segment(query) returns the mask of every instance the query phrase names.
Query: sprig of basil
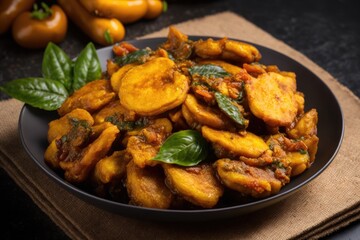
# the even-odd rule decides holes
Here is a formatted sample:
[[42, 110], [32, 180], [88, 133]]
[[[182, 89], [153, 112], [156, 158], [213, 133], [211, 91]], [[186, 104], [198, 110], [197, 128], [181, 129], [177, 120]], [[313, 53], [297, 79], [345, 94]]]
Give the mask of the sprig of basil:
[[44, 78], [52, 79], [60, 81], [66, 88], [70, 93], [72, 82], [72, 62], [68, 55], [58, 46], [50, 42], [47, 46], [44, 53], [42, 64], [42, 72]]
[[145, 49], [140, 49], [122, 56], [115, 57], [114, 62], [121, 66], [128, 64], [135, 63], [142, 63], [144, 62], [146, 57], [150, 55], [151, 51], [151, 49], [147, 48], [143, 48]]
[[63, 102], [65, 101], [68, 96], [68, 92], [62, 83], [56, 80], [44, 78], [23, 78], [14, 80], [2, 86], [0, 86], [0, 90], [13, 97], [34, 107], [40, 108], [46, 110], [54, 110], [60, 107]]
[[220, 109], [229, 117], [237, 123], [243, 127], [245, 127], [245, 119], [239, 109], [233, 104], [232, 105], [232, 101], [230, 98], [219, 92], [215, 92], [215, 98], [217, 102]]
[[82, 50], [78, 58], [72, 61], [62, 49], [53, 43], [49, 43], [45, 50], [42, 63], [42, 71], [43, 77], [33, 77], [16, 79], [9, 82], [0, 87], [0, 91], [4, 92], [10, 96], [30, 105], [37, 108], [50, 111], [58, 109], [70, 94], [84, 85], [89, 82], [100, 78], [102, 73], [101, 70], [101, 65], [94, 46], [91, 42]]
[[198, 131], [192, 130], [183, 130], [173, 134], [169, 137], [165, 141], [157, 154], [152, 160], [160, 161], [171, 164], [175, 164], [183, 166], [192, 166], [196, 165], [202, 161], [206, 159], [208, 152], [208, 145], [206, 141]]
[[96, 50], [93, 44], [89, 43], [81, 52], [80, 54], [75, 61], [74, 66], [74, 74], [72, 86], [72, 90], [76, 90], [80, 88], [89, 82], [100, 78], [102, 73], [101, 66]]
[[196, 65], [192, 67], [189, 69], [189, 73], [192, 75], [197, 75], [195, 74], [209, 78], [220, 78], [232, 75], [226, 71], [221, 67], [216, 65], [209, 64], [205, 64], [203, 65]]

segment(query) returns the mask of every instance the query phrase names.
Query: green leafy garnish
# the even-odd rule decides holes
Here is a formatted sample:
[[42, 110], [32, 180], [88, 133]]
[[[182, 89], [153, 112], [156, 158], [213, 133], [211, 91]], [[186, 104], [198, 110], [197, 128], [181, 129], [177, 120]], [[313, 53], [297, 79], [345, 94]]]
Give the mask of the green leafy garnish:
[[46, 110], [54, 110], [60, 107], [63, 102], [65, 101], [68, 96], [68, 92], [62, 83], [56, 80], [44, 78], [23, 78], [14, 80], [2, 86], [0, 86], [0, 90], [13, 97], [32, 106]]
[[100, 78], [102, 73], [101, 66], [96, 50], [93, 44], [94, 43], [89, 43], [81, 52], [74, 64], [74, 74], [72, 86], [72, 90], [76, 90], [80, 88], [86, 84], [87, 83]]
[[308, 153], [308, 151], [303, 149], [301, 149], [299, 150], [300, 154], [304, 154], [303, 155]]
[[189, 69], [189, 71], [191, 75], [198, 75], [203, 76], [209, 78], [222, 78], [228, 76], [232, 75], [231, 74], [224, 70], [222, 67], [210, 64], [203, 64], [205, 65], [200, 65], [194, 66]]
[[117, 126], [119, 130], [123, 131], [127, 131], [134, 130], [134, 129], [146, 126], [148, 123], [148, 119], [146, 118], [139, 118], [138, 120], [134, 121], [125, 121], [115, 114], [116, 115], [106, 117], [104, 121], [109, 122]]
[[46, 48], [44, 53], [42, 65], [42, 73], [43, 77], [33, 77], [16, 79], [9, 82], [0, 87], [0, 90], [12, 97], [17, 99], [34, 107], [50, 111], [58, 109], [70, 94], [84, 85], [89, 82], [100, 78], [102, 73], [101, 70], [101, 65], [94, 46], [91, 42], [82, 50], [79, 56], [76, 60], [72, 61], [65, 52], [53, 43], [49, 43]]
[[71, 92], [72, 78], [72, 61], [68, 56], [61, 48], [54, 44], [50, 42], [47, 46], [44, 53], [42, 64], [42, 73], [45, 78], [57, 80], [64, 84], [64, 85], [69, 92]]
[[240, 125], [244, 127], [245, 125], [245, 119], [239, 109], [233, 104], [231, 99], [228, 97], [219, 92], [215, 92], [215, 98], [217, 102], [220, 109], [229, 117], [233, 120]]
[[194, 166], [198, 164], [202, 161], [206, 159], [208, 152], [208, 145], [206, 141], [198, 131], [192, 130], [183, 130], [173, 134], [165, 140], [158, 153], [152, 160], [160, 161], [171, 164], [175, 164], [183, 166]]
[[145, 49], [140, 49], [122, 56], [115, 57], [114, 62], [121, 66], [128, 64], [135, 63], [144, 63], [146, 59], [150, 54], [151, 53], [151, 49], [147, 48], [143, 48]]

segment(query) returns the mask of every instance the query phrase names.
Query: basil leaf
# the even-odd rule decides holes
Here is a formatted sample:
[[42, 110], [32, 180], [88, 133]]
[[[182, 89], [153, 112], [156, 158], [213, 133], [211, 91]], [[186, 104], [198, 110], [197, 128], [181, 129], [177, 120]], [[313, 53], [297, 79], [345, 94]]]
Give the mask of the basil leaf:
[[93, 43], [90, 42], [80, 53], [76, 60], [75, 59], [74, 68], [74, 76], [72, 86], [72, 90], [74, 91], [80, 88], [86, 84], [87, 83], [101, 78], [102, 72], [101, 65], [95, 48], [93, 44]]
[[184, 130], [175, 133], [168, 137], [161, 147], [158, 153], [152, 160], [160, 161], [171, 164], [175, 164], [183, 166], [192, 166], [196, 165], [205, 159], [206, 159], [208, 152], [208, 146], [206, 141], [198, 131], [192, 130]]
[[47, 46], [44, 53], [42, 64], [42, 73], [44, 78], [52, 79], [57, 80], [64, 84], [68, 91], [72, 90], [71, 89], [72, 79], [72, 61], [68, 56], [61, 48], [54, 44], [50, 42]]
[[219, 92], [215, 92], [215, 98], [217, 102], [220, 109], [229, 117], [237, 123], [244, 127], [245, 125], [245, 119], [242, 115], [240, 111], [236, 106], [232, 104], [232, 100], [228, 97]]
[[209, 78], [220, 78], [228, 76], [232, 75], [231, 74], [227, 72], [221, 67], [216, 65], [209, 64], [206, 64], [202, 65], [197, 65], [190, 68], [189, 71], [191, 75], [197, 75], [195, 74]]
[[62, 83], [58, 81], [50, 79], [44, 78], [23, 78], [19, 79], [13, 80], [0, 87], [0, 90], [4, 92], [10, 96], [28, 104], [34, 107], [46, 110], [55, 110], [59, 108], [68, 96], [68, 92]]
[[140, 49], [127, 54], [123, 56], [119, 56], [114, 58], [115, 63], [116, 63], [121, 66], [132, 63], [144, 63], [146, 59], [150, 54], [151, 53], [151, 49], [147, 48], [143, 48], [145, 49]]

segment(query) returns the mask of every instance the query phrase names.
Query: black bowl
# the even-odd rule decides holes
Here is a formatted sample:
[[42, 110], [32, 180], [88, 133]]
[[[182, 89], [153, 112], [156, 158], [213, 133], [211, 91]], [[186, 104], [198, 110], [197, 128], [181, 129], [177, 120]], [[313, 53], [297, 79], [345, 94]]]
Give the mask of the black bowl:
[[[316, 108], [319, 116], [318, 129], [319, 144], [315, 162], [312, 166], [299, 176], [292, 178], [291, 182], [283, 187], [279, 193], [273, 196], [245, 203], [235, 203], [227, 206], [210, 209], [192, 210], [165, 210], [141, 207], [113, 201], [101, 198], [91, 194], [67, 182], [59, 175], [46, 165], [44, 161], [44, 153], [48, 145], [47, 140], [48, 123], [52, 120], [58, 118], [57, 113], [42, 110], [34, 108], [25, 104], [22, 109], [19, 119], [19, 130], [22, 143], [26, 151], [34, 161], [47, 175], [64, 188], [73, 194], [87, 202], [104, 209], [127, 216], [144, 219], [154, 220], [179, 221], [194, 221], [211, 220], [227, 218], [251, 212], [269, 206], [286, 198], [300, 189], [324, 171], [332, 161], [337, 153], [342, 141], [344, 129], [342, 111], [336, 98], [329, 88], [312, 72], [296, 61], [280, 53], [265, 47], [253, 44], [258, 48], [263, 57], [261, 63], [268, 65], [273, 64], [277, 65], [281, 70], [295, 72], [297, 76], [297, 82], [298, 90], [305, 94], [305, 104], [306, 110]], [[167, 39], [164, 38], [153, 38], [148, 39], [128, 41], [139, 48], [149, 47], [155, 49]], [[105, 70], [106, 60], [113, 57], [111, 47], [106, 47], [97, 51], [102, 65]], [[190, 39], [196, 40], [200, 38], [205, 39], [209, 36], [190, 36]]]

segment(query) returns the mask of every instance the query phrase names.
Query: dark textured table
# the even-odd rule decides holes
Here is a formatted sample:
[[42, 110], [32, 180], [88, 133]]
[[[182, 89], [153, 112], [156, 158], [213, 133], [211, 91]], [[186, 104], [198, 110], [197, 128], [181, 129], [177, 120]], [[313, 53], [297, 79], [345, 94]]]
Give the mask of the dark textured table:
[[[143, 20], [126, 26], [127, 32], [125, 40], [129, 40], [160, 29], [176, 23], [226, 10], [232, 11], [241, 15], [258, 26], [307, 56], [330, 73], [360, 98], [360, 16], [357, 1], [345, 0], [304, 0], [300, 1], [280, 0], [265, 0], [245, 1], [241, 0], [211, 1], [202, 1], [168, 0], [169, 6], [168, 11], [155, 20], [149, 21]], [[0, 168], [0, 183], [1, 201], [0, 208], [1, 218], [4, 223], [0, 224], [0, 233], [1, 239], [69, 239], [32, 201], [13, 181], [4, 170]], [[43, 50], [26, 50], [17, 46], [12, 40], [11, 35], [8, 33], [0, 37], [0, 84], [16, 78], [41, 75], [41, 63]], [[89, 40], [83, 33], [70, 23], [66, 39], [60, 46], [72, 57], [76, 56]], [[346, 239], [360, 239], [360, 223], [356, 222], [326, 238], [335, 240]], [[6, 94], [0, 93], [0, 99], [7, 99]]]

